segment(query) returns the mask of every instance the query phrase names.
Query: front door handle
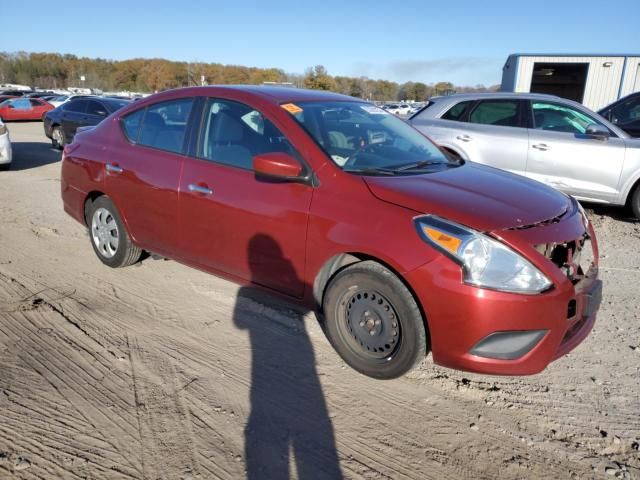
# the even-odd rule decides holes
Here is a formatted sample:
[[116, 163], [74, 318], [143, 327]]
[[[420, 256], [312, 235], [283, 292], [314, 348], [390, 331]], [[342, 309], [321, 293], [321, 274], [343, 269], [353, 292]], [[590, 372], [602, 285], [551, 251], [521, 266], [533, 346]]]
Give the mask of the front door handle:
[[123, 169], [117, 165], [111, 164], [106, 164], [105, 168], [107, 172], [112, 173], [119, 174], [123, 172]]
[[544, 151], [550, 150], [551, 147], [546, 144], [542, 143], [540, 144], [531, 145], [533, 146], [531, 147], [539, 150]]
[[460, 140], [464, 142], [468, 142], [472, 140], [472, 138], [468, 135], [464, 134], [466, 135], [459, 135], [455, 138], [459, 140]]
[[208, 187], [195, 184], [189, 184], [187, 189], [191, 192], [197, 193], [205, 195], [211, 195], [214, 191], [208, 188]]

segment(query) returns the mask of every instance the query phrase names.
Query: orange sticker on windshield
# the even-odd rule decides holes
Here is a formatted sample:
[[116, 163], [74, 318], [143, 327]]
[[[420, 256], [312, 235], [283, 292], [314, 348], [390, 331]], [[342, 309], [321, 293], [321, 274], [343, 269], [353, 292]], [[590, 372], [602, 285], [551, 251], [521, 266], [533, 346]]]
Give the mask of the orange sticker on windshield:
[[296, 105], [292, 103], [287, 103], [289, 104], [282, 104], [281, 107], [290, 113], [293, 114], [299, 113], [303, 111], [303, 109]]

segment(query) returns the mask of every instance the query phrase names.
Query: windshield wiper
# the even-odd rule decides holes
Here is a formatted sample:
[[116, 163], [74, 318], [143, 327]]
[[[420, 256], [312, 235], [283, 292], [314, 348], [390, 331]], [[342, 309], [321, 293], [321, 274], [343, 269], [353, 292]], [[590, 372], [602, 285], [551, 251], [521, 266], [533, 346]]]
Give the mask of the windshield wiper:
[[397, 171], [391, 169], [380, 167], [371, 167], [373, 168], [357, 169], [343, 169], [344, 172], [351, 173], [368, 174], [379, 175], [379, 174], [392, 176], [396, 175]]
[[395, 168], [394, 171], [399, 172], [416, 169], [431, 165], [436, 165], [447, 164], [446, 162], [431, 160], [425, 160], [423, 161], [410, 163]]

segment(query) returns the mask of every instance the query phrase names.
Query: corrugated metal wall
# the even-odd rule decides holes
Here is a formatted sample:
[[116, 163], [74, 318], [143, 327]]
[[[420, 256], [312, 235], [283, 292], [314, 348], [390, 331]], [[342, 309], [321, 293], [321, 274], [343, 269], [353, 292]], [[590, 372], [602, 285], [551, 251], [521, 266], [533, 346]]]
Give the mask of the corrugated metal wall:
[[[521, 56], [519, 64], [519, 68], [515, 88], [515, 92], [529, 92], [535, 62], [550, 63], [590, 63], [586, 83], [583, 104], [593, 110], [597, 110], [616, 100], [618, 96], [624, 61], [624, 57], [570, 57], [548, 56], [533, 57]], [[606, 68], [603, 64], [612, 64]]]
[[622, 97], [634, 92], [640, 91], [640, 57], [627, 57], [627, 63], [623, 79], [621, 93]]

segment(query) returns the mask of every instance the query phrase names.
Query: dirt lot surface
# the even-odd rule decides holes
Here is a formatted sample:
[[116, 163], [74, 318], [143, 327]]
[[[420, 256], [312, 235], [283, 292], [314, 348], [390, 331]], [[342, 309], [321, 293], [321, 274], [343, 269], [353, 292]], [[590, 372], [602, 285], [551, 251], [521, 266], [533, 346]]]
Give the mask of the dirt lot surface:
[[60, 154], [49, 147], [40, 123], [9, 124], [14, 145], [14, 167], [0, 176], [0, 478], [185, 479], [288, 478], [440, 479], [525, 478], [640, 478], [640, 225], [617, 209], [588, 208], [600, 238], [605, 296], [595, 330], [581, 346], [537, 376], [513, 378], [474, 375], [435, 367], [430, 357], [406, 378], [386, 382], [369, 379], [346, 367], [332, 350], [312, 314], [301, 312], [267, 297], [253, 295], [231, 283], [169, 261], [147, 259], [136, 266], [115, 270], [103, 266], [95, 257], [84, 228], [63, 212], [59, 192]]

